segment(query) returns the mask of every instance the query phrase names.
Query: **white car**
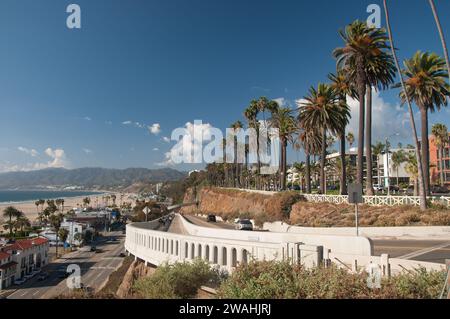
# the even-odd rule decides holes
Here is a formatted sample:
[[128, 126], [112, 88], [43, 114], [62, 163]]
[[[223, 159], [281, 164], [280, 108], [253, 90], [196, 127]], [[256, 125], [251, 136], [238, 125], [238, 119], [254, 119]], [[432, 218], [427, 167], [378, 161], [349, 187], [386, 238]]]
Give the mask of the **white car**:
[[374, 190], [377, 192], [382, 192], [384, 189], [385, 188], [381, 185], [376, 184], [374, 185], [373, 186]]
[[251, 221], [247, 219], [242, 219], [242, 220], [237, 221], [235, 226], [236, 230], [246, 230], [253, 231], [253, 225]]

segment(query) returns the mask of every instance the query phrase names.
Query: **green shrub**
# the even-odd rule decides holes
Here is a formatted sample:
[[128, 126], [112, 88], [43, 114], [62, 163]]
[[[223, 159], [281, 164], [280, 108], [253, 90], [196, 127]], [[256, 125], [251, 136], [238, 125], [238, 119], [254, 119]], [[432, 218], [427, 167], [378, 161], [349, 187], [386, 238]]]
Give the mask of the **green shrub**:
[[194, 297], [201, 286], [207, 284], [216, 284], [220, 281], [221, 275], [217, 270], [211, 269], [209, 264], [199, 259], [191, 263], [178, 263], [171, 265], [162, 265], [156, 269], [155, 273], [149, 277], [140, 279], [133, 285], [133, 292], [139, 297], [149, 299], [186, 299]]
[[407, 273], [387, 279], [383, 279], [381, 289], [370, 289], [367, 285], [367, 274], [363, 272], [356, 274], [335, 267], [307, 269], [297, 265], [292, 265], [288, 262], [278, 262], [274, 261], [254, 262], [241, 266], [222, 284], [218, 292], [219, 298], [244, 299], [366, 299], [375, 299], [422, 298], [426, 299], [437, 298], [445, 280], [445, 272], [427, 272], [423, 269], [413, 273]]

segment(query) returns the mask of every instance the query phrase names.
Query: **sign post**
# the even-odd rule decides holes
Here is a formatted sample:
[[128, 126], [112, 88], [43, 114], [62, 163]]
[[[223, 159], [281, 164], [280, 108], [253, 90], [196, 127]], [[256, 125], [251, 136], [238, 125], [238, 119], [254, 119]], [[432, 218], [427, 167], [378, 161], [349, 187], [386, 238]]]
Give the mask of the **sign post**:
[[143, 211], [146, 216], [146, 222], [148, 222], [148, 215], [151, 211], [151, 209], [150, 209], [146, 206], [143, 210]]
[[363, 189], [362, 184], [349, 184], [348, 188], [349, 196], [349, 201], [348, 199], [349, 204], [354, 204], [355, 206], [355, 219], [356, 231], [356, 235], [359, 236], [359, 232], [358, 211], [358, 204], [363, 203], [363, 194], [362, 196]]

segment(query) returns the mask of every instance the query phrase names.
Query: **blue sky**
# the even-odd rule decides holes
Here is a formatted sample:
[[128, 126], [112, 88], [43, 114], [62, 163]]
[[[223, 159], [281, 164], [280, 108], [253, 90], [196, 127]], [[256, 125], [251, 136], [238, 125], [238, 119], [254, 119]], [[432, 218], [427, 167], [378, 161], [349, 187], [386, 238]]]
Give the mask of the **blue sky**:
[[[252, 0], [70, 0], [0, 0], [0, 171], [32, 169], [53, 166], [75, 167], [96, 166], [115, 168], [138, 167], [159, 168], [173, 144], [163, 141], [173, 130], [197, 119], [223, 129], [242, 117], [243, 110], [254, 97], [265, 96], [274, 99], [282, 98], [293, 106], [295, 100], [303, 97], [310, 86], [326, 80], [326, 75], [336, 69], [331, 50], [343, 44], [336, 31], [356, 19], [367, 19], [366, 7], [373, 3], [382, 5], [382, 1], [348, 0], [344, 2], [331, 0], [300, 1]], [[417, 49], [441, 52], [439, 39], [427, 0], [390, 0], [393, 26], [400, 58], [410, 57]], [[404, 120], [406, 109], [398, 107], [397, 91], [380, 92], [375, 99], [374, 140], [399, 131], [402, 137], [392, 142], [410, 143], [410, 129]], [[79, 4], [82, 11], [82, 30], [69, 30], [66, 26], [66, 7], [71, 3]], [[446, 34], [450, 31], [450, 2], [436, 0]], [[432, 123], [438, 121], [450, 124], [448, 111], [443, 111], [429, 119]], [[290, 152], [290, 161], [301, 160], [304, 155]], [[152, 133], [146, 127], [157, 123]], [[191, 169], [188, 164], [179, 169]]]

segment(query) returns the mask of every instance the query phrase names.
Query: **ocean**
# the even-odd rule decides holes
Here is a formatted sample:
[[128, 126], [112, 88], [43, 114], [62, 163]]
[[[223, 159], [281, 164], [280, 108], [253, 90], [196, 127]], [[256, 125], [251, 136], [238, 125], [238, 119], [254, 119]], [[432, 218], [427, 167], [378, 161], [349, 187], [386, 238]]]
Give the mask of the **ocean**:
[[52, 199], [65, 198], [87, 196], [93, 196], [103, 194], [99, 192], [79, 191], [47, 191], [33, 190], [25, 191], [27, 190], [15, 191], [0, 191], [0, 203], [35, 201], [39, 199], [45, 199], [43, 200]]

